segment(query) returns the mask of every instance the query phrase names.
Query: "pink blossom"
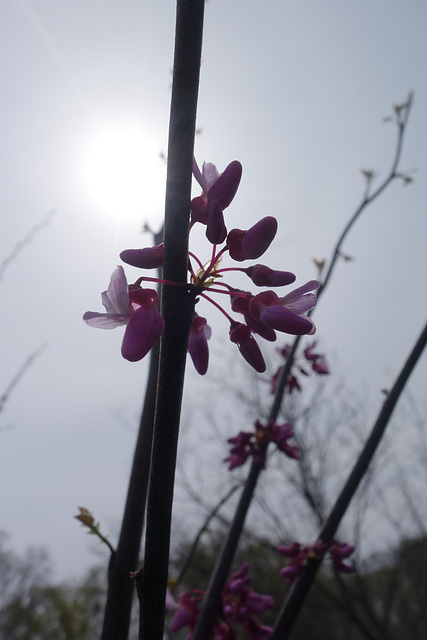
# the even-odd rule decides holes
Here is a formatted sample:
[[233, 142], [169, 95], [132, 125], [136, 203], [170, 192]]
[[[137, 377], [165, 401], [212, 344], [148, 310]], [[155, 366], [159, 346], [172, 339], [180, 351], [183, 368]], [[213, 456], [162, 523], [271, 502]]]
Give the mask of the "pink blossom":
[[204, 163], [201, 172], [194, 158], [193, 163], [193, 174], [203, 190], [202, 195], [192, 199], [191, 205], [192, 219], [203, 224], [208, 224], [210, 213], [212, 203], [216, 201], [219, 207], [222, 211], [230, 205], [237, 191], [240, 181], [242, 173], [242, 165], [237, 161], [231, 162], [221, 175], [213, 163]]
[[156, 291], [152, 289], [146, 289], [133, 285], [128, 286], [123, 268], [118, 266], [111, 277], [108, 289], [101, 294], [102, 301], [107, 313], [86, 312], [82, 318], [88, 325], [99, 328], [110, 329], [127, 324], [122, 344], [122, 356], [130, 361], [137, 361], [141, 359], [151, 350], [162, 334], [164, 329], [164, 320], [158, 310], [158, 297]]
[[[242, 626], [249, 640], [266, 640], [271, 634], [272, 628], [259, 624], [257, 617], [265, 611], [270, 609], [275, 605], [272, 596], [259, 594], [250, 588], [249, 564], [245, 563], [238, 571], [231, 576], [224, 586], [222, 593], [221, 611], [213, 625], [210, 640], [235, 640], [237, 636], [235, 628], [236, 621]], [[178, 603], [179, 608], [172, 621], [170, 627], [173, 632], [188, 626], [190, 631], [185, 640], [190, 640], [200, 612], [200, 605], [206, 592], [195, 589], [179, 596]]]
[[334, 540], [329, 544], [325, 544], [320, 541], [311, 546], [303, 546], [296, 542], [288, 546], [281, 546], [277, 548], [281, 555], [291, 558], [290, 563], [285, 568], [280, 571], [285, 578], [290, 585], [303, 570], [310, 558], [317, 559], [324, 558], [327, 554], [331, 558], [335, 569], [340, 572], [351, 573], [355, 571], [355, 567], [344, 563], [343, 560], [353, 553], [354, 547], [344, 543], [339, 543]]
[[156, 246], [139, 249], [130, 249], [122, 251], [120, 254], [121, 261], [139, 268], [147, 269], [160, 268], [163, 264], [163, 244], [161, 244]]
[[265, 265], [257, 264], [256, 265], [242, 269], [254, 283], [256, 286], [282, 286], [292, 284], [296, 278], [294, 274], [290, 272], [274, 270]]
[[230, 340], [237, 344], [240, 352], [244, 358], [257, 372], [262, 373], [266, 370], [265, 362], [256, 340], [252, 336], [250, 327], [241, 323], [232, 321], [230, 325]]
[[247, 231], [243, 231], [239, 229], [232, 229], [229, 233], [227, 239], [227, 244], [231, 258], [237, 261], [243, 261], [249, 259], [256, 259], [263, 255], [270, 245], [276, 234], [278, 225], [277, 220], [273, 217], [269, 216], [260, 220]]
[[203, 375], [207, 372], [209, 359], [209, 351], [207, 342], [211, 336], [211, 329], [207, 324], [206, 319], [195, 314], [190, 333], [188, 345], [188, 351], [191, 357], [196, 370], [199, 374]]
[[310, 281], [281, 298], [273, 291], [267, 291], [256, 295], [252, 300], [250, 304], [249, 311], [253, 317], [275, 330], [295, 335], [311, 334], [315, 332], [315, 324], [305, 315], [316, 305], [316, 298], [315, 294], [310, 292], [318, 289], [319, 285], [318, 281]]
[[[225, 316], [229, 323], [229, 338], [238, 348], [244, 359], [259, 373], [265, 371], [266, 365], [254, 333], [269, 341], [276, 341], [276, 331], [298, 335], [315, 333], [315, 326], [307, 315], [316, 302], [314, 291], [318, 286], [318, 282], [312, 281], [282, 297], [270, 290], [256, 294], [236, 288], [227, 282], [225, 276], [232, 272], [244, 272], [257, 287], [277, 287], [289, 285], [295, 280], [295, 275], [287, 271], [272, 269], [260, 263], [241, 268], [240, 262], [256, 259], [265, 253], [276, 235], [278, 223], [273, 216], [264, 217], [247, 230], [233, 229], [228, 233], [223, 212], [230, 205], [236, 194], [242, 174], [242, 167], [239, 161], [232, 161], [221, 174], [212, 163], [204, 163], [201, 171], [194, 159], [193, 173], [203, 192], [191, 201], [190, 231], [197, 222], [206, 226], [206, 235], [211, 246], [207, 263], [189, 250], [188, 257], [189, 282], [185, 283], [142, 275], [134, 285], [128, 286], [121, 266], [114, 272], [108, 290], [101, 295], [107, 313], [87, 312], [83, 319], [90, 325], [109, 329], [122, 324], [126, 326], [122, 347], [123, 356], [133, 362], [145, 356], [163, 332], [164, 322], [158, 311], [158, 299], [155, 290], [141, 288], [142, 281], [155, 282], [188, 288], [196, 302], [202, 298], [210, 303]], [[208, 348], [210, 329], [205, 318], [200, 318], [196, 313], [189, 338], [188, 349], [197, 371], [203, 375], [207, 371], [209, 355]], [[163, 265], [163, 244], [139, 249], [127, 249], [120, 254], [123, 261], [138, 268], [155, 269]], [[229, 297], [232, 311], [243, 315], [244, 322], [237, 322], [211, 295], [221, 294]], [[319, 373], [324, 372], [325, 364], [318, 357], [314, 366]], [[223, 260], [227, 255], [240, 266], [223, 266]]]
[[279, 450], [289, 457], [299, 459], [299, 451], [297, 446], [288, 444], [288, 440], [294, 436], [293, 430], [290, 423], [278, 424], [271, 422], [264, 426], [258, 419], [255, 423], [255, 430], [252, 432], [240, 432], [237, 436], [227, 439], [232, 446], [230, 454], [224, 461], [228, 463], [229, 471], [245, 463], [248, 457], [252, 456], [256, 462], [262, 461], [265, 447], [269, 442], [274, 442]]

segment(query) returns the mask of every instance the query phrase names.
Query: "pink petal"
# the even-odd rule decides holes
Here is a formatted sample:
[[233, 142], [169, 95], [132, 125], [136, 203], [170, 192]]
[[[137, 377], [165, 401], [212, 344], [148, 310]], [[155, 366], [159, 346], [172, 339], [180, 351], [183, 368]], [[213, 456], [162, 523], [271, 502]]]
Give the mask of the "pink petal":
[[284, 286], [293, 283], [297, 277], [294, 274], [290, 272], [274, 270], [265, 265], [257, 264], [256, 265], [243, 269], [256, 286]]
[[275, 305], [262, 308], [260, 317], [262, 321], [273, 329], [294, 335], [302, 335], [309, 334], [313, 329], [313, 322], [305, 316], [300, 316], [285, 308], [279, 305]]
[[108, 314], [119, 314], [124, 315], [128, 314], [129, 301], [128, 286], [123, 267], [118, 266], [111, 275], [110, 282], [107, 290], [101, 294], [103, 304]]
[[224, 171], [211, 185], [207, 194], [209, 203], [218, 200], [223, 210], [228, 207], [234, 198], [241, 180], [242, 172], [242, 164], [238, 161], [233, 161], [228, 165]]
[[316, 305], [316, 295], [308, 292], [319, 289], [319, 282], [312, 280], [292, 291], [281, 299], [281, 304], [291, 310], [298, 314], [306, 313]]
[[149, 352], [156, 343], [162, 334], [164, 329], [164, 320], [158, 310], [156, 305], [153, 304], [147, 307], [142, 307], [132, 315], [130, 319], [124, 335], [121, 351], [124, 358], [133, 362], [140, 360]]
[[242, 323], [232, 322], [230, 329], [230, 340], [238, 345], [239, 351], [244, 358], [257, 372], [262, 373], [267, 369], [262, 354], [256, 341], [251, 334], [250, 328]]
[[232, 229], [229, 233], [227, 239], [227, 244], [230, 255], [235, 261], [243, 261], [249, 259], [257, 259], [267, 250], [275, 236], [277, 231], [277, 221], [274, 217], [268, 216], [259, 221], [248, 230]]
[[91, 312], [86, 312], [83, 316], [83, 320], [90, 326], [97, 328], [108, 329], [113, 329], [119, 326], [127, 324], [129, 320], [129, 316], [125, 315]]
[[143, 248], [144, 249], [130, 249], [122, 251], [120, 255], [121, 260], [128, 264], [138, 268], [151, 269], [161, 267], [163, 264], [163, 244], [161, 244], [156, 246]]
[[210, 205], [207, 223], [206, 234], [207, 239], [213, 244], [222, 244], [225, 240], [227, 236], [227, 229], [225, 225], [223, 211], [218, 200], [214, 200]]
[[206, 319], [195, 314], [190, 334], [188, 344], [188, 351], [191, 357], [197, 372], [201, 375], [203, 375], [207, 372], [209, 360], [209, 352], [207, 340], [211, 337], [211, 329], [206, 323]]

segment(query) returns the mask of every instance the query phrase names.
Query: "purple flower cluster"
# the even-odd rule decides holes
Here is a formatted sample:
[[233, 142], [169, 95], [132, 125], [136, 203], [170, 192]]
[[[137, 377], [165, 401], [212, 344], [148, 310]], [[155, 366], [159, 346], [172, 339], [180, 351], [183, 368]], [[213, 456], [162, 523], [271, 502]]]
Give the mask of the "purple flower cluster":
[[[314, 352], [317, 342], [315, 341], [308, 345], [300, 356], [301, 357], [295, 359], [287, 380], [286, 385], [290, 393], [295, 390], [301, 391], [301, 385], [295, 371], [305, 376], [309, 376], [309, 370], [307, 370], [307, 363], [315, 373], [319, 375], [325, 375], [330, 373], [328, 365], [325, 356]], [[276, 393], [277, 384], [284, 366], [280, 366], [271, 379], [271, 393]], [[278, 351], [286, 361], [291, 347], [287, 344], [284, 348]]]
[[289, 445], [288, 440], [294, 436], [291, 423], [285, 423], [281, 425], [271, 422], [264, 426], [261, 422], [255, 421], [255, 432], [240, 432], [237, 436], [227, 439], [232, 446], [230, 451], [230, 455], [223, 461], [228, 463], [229, 471], [237, 467], [243, 465], [248, 457], [252, 456], [256, 462], [260, 462], [263, 458], [264, 451], [269, 442], [274, 442], [279, 450], [289, 457], [295, 459], [299, 459], [299, 451], [297, 446]]
[[[266, 610], [273, 608], [274, 602], [271, 596], [258, 594], [249, 587], [250, 578], [249, 573], [249, 566], [246, 562], [236, 573], [232, 575], [225, 585], [222, 594], [222, 604], [221, 611], [213, 626], [209, 640], [234, 640], [238, 637], [233, 624], [237, 622], [242, 626], [250, 640], [265, 640], [270, 636], [272, 629], [259, 623], [257, 617]], [[202, 590], [194, 589], [179, 596], [177, 605], [168, 608], [178, 608], [170, 624], [171, 631], [177, 631], [185, 627], [189, 627], [189, 632], [185, 640], [191, 640], [192, 636], [200, 611], [200, 605], [206, 593]]]
[[[196, 299], [203, 298], [212, 304], [226, 317], [230, 324], [229, 338], [235, 344], [246, 361], [258, 372], [265, 372], [266, 366], [254, 333], [270, 341], [276, 341], [276, 330], [294, 335], [314, 334], [315, 326], [307, 314], [315, 305], [318, 282], [313, 280], [282, 297], [269, 289], [256, 294], [238, 289], [224, 282], [224, 273], [235, 271], [245, 273], [257, 287], [276, 287], [292, 284], [296, 278], [292, 272], [274, 270], [263, 264], [243, 266], [222, 267], [222, 260], [226, 253], [237, 263], [257, 259], [265, 253], [277, 233], [277, 220], [270, 216], [264, 217], [247, 230], [235, 229], [227, 231], [223, 211], [230, 205], [236, 194], [242, 174], [242, 165], [237, 161], [231, 162], [221, 175], [213, 163], [204, 163], [201, 171], [194, 160], [193, 173], [203, 192], [191, 201], [190, 231], [196, 223], [206, 226], [206, 238], [213, 246], [210, 259], [205, 263], [189, 251], [189, 282], [185, 284], [142, 276], [134, 284], [128, 285], [122, 267], [118, 267], [113, 274], [107, 291], [101, 295], [107, 313], [86, 312], [82, 318], [91, 326], [110, 329], [120, 325], [127, 325], [122, 347], [122, 356], [131, 361], [140, 360], [150, 351], [163, 332], [164, 321], [157, 309], [158, 300], [155, 290], [141, 288], [142, 281], [159, 282], [175, 286], [187, 286]], [[207, 372], [209, 358], [208, 341], [212, 332], [205, 319], [195, 314], [189, 339], [188, 350], [197, 371], [203, 375]], [[119, 255], [124, 262], [138, 268], [155, 269], [163, 265], [163, 244], [152, 247], [125, 250]], [[211, 298], [212, 293], [228, 294], [232, 311], [243, 315], [243, 322], [231, 317], [220, 304]]]
[[136, 285], [128, 285], [123, 268], [119, 265], [112, 274], [108, 289], [101, 294], [103, 304], [106, 309], [106, 313], [86, 312], [83, 317], [84, 321], [91, 326], [106, 329], [112, 329], [118, 326], [127, 325], [124, 336], [121, 349], [123, 357], [131, 361], [137, 361], [143, 358], [150, 350], [161, 336], [164, 328], [164, 320], [158, 310], [158, 296], [156, 291], [152, 289], [144, 289]]
[[354, 547], [344, 543], [340, 543], [336, 541], [332, 541], [330, 545], [319, 542], [311, 546], [303, 546], [296, 542], [288, 546], [280, 546], [278, 550], [280, 554], [291, 559], [290, 563], [280, 571], [290, 585], [301, 572], [310, 558], [322, 558], [327, 554], [331, 559], [334, 567], [337, 571], [345, 573], [353, 573], [355, 569], [354, 565], [345, 564], [343, 560], [349, 557], [354, 552]]

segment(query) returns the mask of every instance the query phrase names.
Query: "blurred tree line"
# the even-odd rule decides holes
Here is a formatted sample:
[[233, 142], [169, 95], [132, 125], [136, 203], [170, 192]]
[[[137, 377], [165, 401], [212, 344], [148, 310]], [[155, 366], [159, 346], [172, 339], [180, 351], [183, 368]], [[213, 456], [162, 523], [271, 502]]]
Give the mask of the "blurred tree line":
[[[294, 640], [317, 640], [322, 637], [331, 640], [424, 640], [427, 636], [427, 536], [401, 542], [393, 551], [371, 558], [371, 568], [345, 577], [335, 574], [326, 566], [320, 574], [294, 632]], [[54, 583], [50, 580], [49, 557], [42, 549], [31, 549], [21, 558], [7, 547], [7, 538], [3, 535], [0, 541], [0, 640], [93, 640], [100, 636], [106, 584], [105, 569], [93, 568], [82, 579], [75, 582]], [[246, 542], [236, 561], [236, 568], [246, 559], [251, 564], [251, 587], [260, 593], [271, 594], [277, 603], [281, 602], [288, 587], [280, 572], [284, 565], [284, 560], [269, 543]], [[208, 540], [199, 545], [192, 562], [180, 585], [180, 592], [196, 587], [205, 588], [217, 550], [216, 539], [207, 532], [203, 535]], [[191, 541], [182, 544], [175, 554], [171, 569], [172, 575], [178, 573], [191, 545]], [[272, 624], [278, 609], [266, 613], [263, 623]], [[186, 636], [184, 631], [170, 636], [178, 639]], [[134, 630], [131, 637], [136, 640], [137, 634]]]

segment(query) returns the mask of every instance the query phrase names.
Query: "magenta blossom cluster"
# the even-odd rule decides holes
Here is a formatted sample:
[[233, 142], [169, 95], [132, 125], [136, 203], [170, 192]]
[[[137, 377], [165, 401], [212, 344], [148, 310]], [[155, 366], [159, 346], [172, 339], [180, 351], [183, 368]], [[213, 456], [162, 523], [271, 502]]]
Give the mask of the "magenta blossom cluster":
[[[236, 194], [242, 174], [242, 165], [237, 161], [231, 162], [221, 175], [213, 163], [204, 163], [201, 171], [194, 160], [193, 173], [203, 192], [191, 201], [190, 232], [196, 223], [206, 226], [206, 236], [212, 247], [209, 260], [205, 263], [189, 250], [189, 280], [186, 284], [145, 276], [140, 277], [134, 284], [128, 285], [123, 270], [119, 267], [113, 272], [108, 290], [101, 295], [107, 313], [86, 312], [83, 318], [89, 325], [109, 329], [119, 325], [127, 325], [121, 354], [130, 361], [140, 360], [150, 351], [163, 332], [164, 321], [157, 309], [158, 300], [154, 290], [141, 288], [141, 282], [161, 282], [167, 285], [188, 287], [196, 300], [203, 298], [217, 308], [229, 321], [229, 337], [249, 364], [258, 372], [265, 372], [266, 366], [254, 334], [275, 342], [277, 331], [295, 335], [314, 334], [315, 326], [307, 314], [316, 304], [316, 291], [320, 284], [313, 280], [282, 297], [269, 288], [256, 294], [236, 288], [223, 280], [227, 272], [242, 272], [258, 287], [280, 287], [293, 283], [296, 278], [293, 273], [273, 269], [258, 263], [243, 267], [239, 263], [256, 260], [266, 252], [277, 232], [277, 220], [270, 216], [264, 217], [246, 231], [235, 228], [228, 231], [225, 223], [224, 210], [230, 205]], [[212, 332], [206, 319], [195, 313], [189, 338], [188, 349], [196, 369], [201, 375], [207, 372], [209, 358], [208, 341]], [[120, 256], [124, 262], [138, 268], [155, 269], [163, 266], [163, 244], [152, 247], [124, 250]], [[210, 294], [227, 294], [233, 312], [243, 315], [242, 321], [233, 318]], [[222, 260], [227, 255], [240, 266], [222, 267]], [[149, 327], [144, 327], [147, 320]]]
[[[305, 376], [309, 376], [309, 370], [307, 364], [317, 375], [328, 375], [330, 372], [325, 356], [314, 352], [317, 342], [315, 341], [306, 347], [301, 355], [294, 360], [293, 365], [288, 377], [286, 384], [287, 388], [290, 393], [295, 390], [301, 391], [301, 386], [296, 373], [299, 373]], [[281, 365], [271, 379], [271, 393], [276, 393], [277, 384], [283, 369]], [[291, 348], [288, 344], [283, 348], [278, 351], [286, 361]]]
[[288, 444], [288, 440], [294, 436], [291, 424], [287, 423], [280, 425], [273, 422], [264, 425], [257, 420], [255, 423], [255, 428], [254, 432], [240, 432], [237, 436], [227, 439], [232, 446], [228, 457], [223, 461], [228, 463], [229, 471], [244, 464], [247, 458], [251, 456], [259, 463], [263, 458], [264, 452], [269, 442], [274, 442], [279, 450], [289, 457], [295, 459], [299, 459], [299, 447]]
[[[232, 575], [225, 585], [222, 594], [222, 602], [221, 609], [212, 629], [209, 640], [234, 640], [238, 637], [235, 628], [236, 621], [242, 626], [246, 633], [245, 637], [251, 640], [265, 640], [270, 636], [272, 629], [259, 623], [257, 617], [266, 610], [274, 608], [274, 602], [271, 596], [258, 594], [249, 587], [250, 578], [249, 573], [249, 566], [246, 562], [236, 573]], [[189, 626], [189, 632], [185, 640], [191, 640], [200, 611], [200, 606], [205, 596], [205, 591], [194, 589], [179, 596], [177, 605], [172, 608], [178, 608], [170, 624], [171, 631], [177, 631]]]
[[328, 555], [332, 561], [335, 570], [345, 573], [353, 573], [355, 569], [354, 565], [344, 563], [343, 561], [353, 553], [354, 547], [344, 543], [340, 543], [334, 540], [331, 544], [326, 544], [319, 542], [311, 546], [303, 546], [296, 542], [288, 546], [280, 546], [278, 550], [280, 554], [291, 559], [290, 563], [280, 571], [290, 585], [302, 571], [310, 558], [320, 559]]

